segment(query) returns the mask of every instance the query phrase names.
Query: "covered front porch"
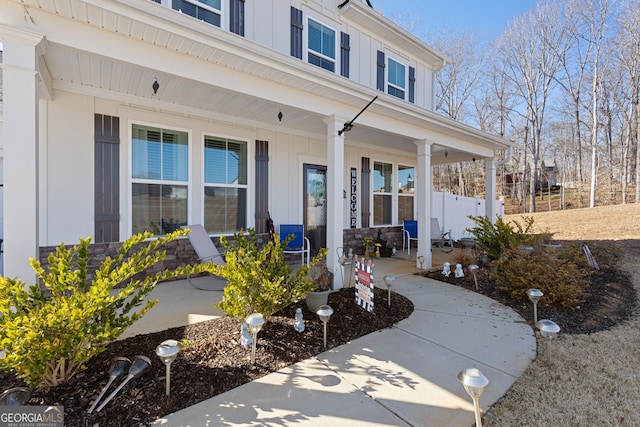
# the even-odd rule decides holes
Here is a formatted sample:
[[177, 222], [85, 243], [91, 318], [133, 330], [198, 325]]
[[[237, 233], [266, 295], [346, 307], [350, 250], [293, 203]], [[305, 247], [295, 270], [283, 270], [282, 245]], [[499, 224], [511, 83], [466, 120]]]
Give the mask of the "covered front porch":
[[[146, 221], [137, 217], [137, 187], [157, 185], [134, 175], [133, 133], [143, 127], [184, 136], [186, 143], [184, 180], [159, 183], [177, 190], [156, 197], [166, 204], [180, 198], [178, 218], [169, 222], [175, 226], [202, 223], [215, 237], [251, 227], [262, 233], [269, 213], [278, 224], [303, 223], [307, 228], [307, 190], [304, 185], [306, 166], [326, 168], [324, 201], [318, 206], [324, 215], [322, 245], [328, 247], [327, 265], [336, 278], [340, 267], [336, 249], [342, 246], [344, 229], [399, 226], [405, 218], [428, 224], [432, 215], [432, 165], [475, 160], [485, 162], [486, 200], [496, 200], [496, 155], [510, 146], [508, 142], [372, 88], [244, 39], [212, 31], [209, 27], [172, 15], [183, 26], [178, 33], [134, 10], [99, 9], [100, 23], [124, 18], [135, 27], [124, 44], [116, 28], [84, 23], [35, 8], [30, 12], [36, 22], [47, 23], [38, 32], [24, 25], [23, 8], [10, 4], [0, 28], [3, 43], [4, 115], [4, 273], [31, 282], [34, 276], [27, 259], [39, 257], [40, 248], [74, 243], [81, 237], [91, 236], [96, 244], [122, 242]], [[225, 202], [232, 201], [232, 209], [213, 207], [206, 179], [206, 146], [221, 141], [242, 144], [243, 165], [223, 183]], [[423, 257], [425, 267], [432, 265], [429, 227], [419, 227], [418, 255]], [[206, 226], [210, 209], [227, 214], [225, 226], [216, 231]], [[118, 148], [111, 154], [118, 164], [112, 171], [99, 169], [106, 163], [99, 156], [105, 146]], [[398, 175], [405, 170], [413, 171], [411, 187], [398, 188]], [[145, 39], [145, 34], [154, 34], [157, 40], [172, 39], [171, 48]], [[495, 219], [495, 203], [486, 203], [485, 215]], [[375, 98], [371, 105], [353, 122], [353, 118]], [[424, 87], [425, 97], [432, 88]], [[377, 187], [379, 177], [385, 185]]]

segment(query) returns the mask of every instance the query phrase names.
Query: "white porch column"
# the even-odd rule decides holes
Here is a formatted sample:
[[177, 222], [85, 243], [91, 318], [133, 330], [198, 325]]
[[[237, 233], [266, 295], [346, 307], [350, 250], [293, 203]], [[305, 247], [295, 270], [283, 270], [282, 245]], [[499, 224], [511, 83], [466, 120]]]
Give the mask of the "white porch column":
[[38, 54], [37, 49], [44, 36], [2, 26], [0, 30], [4, 45], [3, 62], [4, 125], [3, 130], [4, 158], [4, 276], [13, 278], [17, 276], [29, 285], [34, 284], [35, 274], [29, 264], [29, 258], [39, 259], [38, 220], [38, 110], [37, 87], [39, 79], [37, 69]]
[[495, 204], [496, 202], [496, 165], [495, 158], [485, 158], [485, 184], [486, 188], [485, 205], [485, 215], [495, 224], [497, 212]]
[[[432, 178], [431, 167], [431, 148], [432, 142], [425, 140], [414, 141], [418, 148], [417, 176], [415, 188], [416, 193], [418, 231], [418, 247], [416, 253], [416, 267], [426, 269], [432, 267], [432, 257], [430, 231], [431, 209]], [[419, 260], [421, 255], [424, 259], [422, 266]]]
[[344, 213], [343, 193], [345, 188], [344, 185], [344, 134], [338, 136], [338, 131], [343, 128], [345, 120], [339, 120], [334, 116], [326, 117], [327, 129], [327, 245], [328, 249], [327, 258], [327, 267], [333, 274], [333, 289], [344, 288], [342, 277], [346, 276], [339, 270], [343, 267], [338, 263], [337, 250], [338, 247], [343, 247]]

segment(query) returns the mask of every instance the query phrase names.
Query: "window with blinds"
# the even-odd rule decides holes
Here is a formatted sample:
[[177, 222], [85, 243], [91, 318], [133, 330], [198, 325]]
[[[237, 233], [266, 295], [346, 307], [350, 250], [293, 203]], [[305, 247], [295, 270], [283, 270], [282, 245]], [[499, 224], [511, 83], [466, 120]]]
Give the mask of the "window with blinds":
[[149, 231], [156, 235], [166, 234], [187, 224], [188, 215], [188, 188], [189, 170], [188, 147], [188, 134], [184, 132], [138, 125], [133, 125], [132, 130], [131, 154], [132, 210], [132, 233], [139, 233], [145, 231]]
[[247, 222], [247, 178], [248, 156], [247, 152], [248, 142], [217, 137], [207, 136], [204, 143], [204, 226], [210, 233], [233, 233], [246, 228]]

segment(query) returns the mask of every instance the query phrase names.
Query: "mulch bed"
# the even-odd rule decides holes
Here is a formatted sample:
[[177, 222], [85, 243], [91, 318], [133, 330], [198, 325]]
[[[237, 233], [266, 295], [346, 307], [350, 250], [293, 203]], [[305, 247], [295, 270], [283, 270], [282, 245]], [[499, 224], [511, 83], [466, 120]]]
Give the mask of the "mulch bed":
[[[146, 425], [159, 418], [249, 382], [367, 334], [392, 326], [412, 313], [413, 305], [409, 299], [392, 292], [392, 306], [388, 308], [387, 290], [375, 289], [375, 309], [373, 315], [355, 304], [354, 288], [346, 288], [330, 294], [328, 303], [335, 311], [328, 324], [327, 348], [323, 348], [323, 326], [317, 315], [309, 311], [304, 303], [293, 304], [268, 318], [262, 330], [258, 335], [255, 365], [250, 364], [251, 350], [240, 345], [240, 320], [224, 317], [155, 333], [140, 335], [108, 344], [106, 351], [87, 363], [87, 369], [69, 381], [46, 392], [36, 390], [28, 405], [64, 405], [66, 426], [131, 426]], [[88, 415], [87, 411], [109, 379], [108, 371], [112, 358], [122, 356], [132, 359], [137, 355], [143, 355], [151, 359], [151, 368], [142, 376], [132, 380], [99, 412]], [[171, 397], [165, 396], [165, 382], [166, 368], [155, 353], [156, 346], [168, 339], [189, 342], [171, 365]], [[25, 385], [10, 373], [0, 377], [0, 390]], [[295, 310], [302, 306], [306, 329], [300, 334], [293, 329]], [[120, 381], [118, 380], [105, 395], [105, 399]]]
[[[590, 278], [590, 285], [586, 290], [589, 296], [579, 307], [572, 309], [545, 305], [542, 299], [538, 304], [537, 309], [538, 319], [548, 319], [553, 321], [561, 327], [561, 333], [572, 334], [587, 334], [605, 330], [631, 317], [636, 306], [636, 292], [628, 274], [622, 271], [608, 268], [594, 273]], [[447, 278], [442, 274], [441, 269], [431, 269], [421, 274], [426, 277], [463, 287], [485, 295], [511, 308], [518, 313], [535, 329], [533, 318], [533, 304], [527, 299], [515, 300], [506, 293], [498, 289], [488, 270], [480, 269], [477, 274], [478, 284], [477, 291], [472, 275], [466, 272], [464, 278], [455, 278], [452, 271], [451, 276]]]
[[[359, 337], [391, 326], [410, 315], [414, 305], [406, 298], [393, 292], [391, 309], [387, 304], [387, 290], [375, 289], [375, 314], [369, 313], [355, 304], [354, 288], [345, 288], [329, 295], [329, 304], [335, 311], [329, 322], [327, 348], [323, 348], [323, 326], [316, 314], [310, 312], [304, 303], [294, 304], [268, 318], [258, 337], [255, 365], [250, 364], [251, 350], [243, 348], [239, 343], [240, 320], [225, 317], [160, 332], [136, 336], [109, 344], [106, 351], [87, 363], [87, 369], [65, 384], [46, 391], [36, 391], [28, 405], [64, 405], [66, 426], [130, 426], [147, 425], [162, 416], [182, 409], [340, 345]], [[604, 269], [591, 276], [588, 299], [578, 308], [571, 310], [538, 304], [538, 319], [551, 319], [559, 325], [563, 334], [587, 334], [607, 329], [632, 316], [636, 303], [635, 291], [628, 275], [620, 270]], [[135, 355], [146, 355], [151, 361], [151, 368], [145, 375], [130, 382], [99, 413], [87, 414], [87, 410], [109, 378], [108, 371], [111, 360], [119, 355], [132, 359]], [[487, 270], [481, 269], [478, 273], [478, 290], [471, 275], [460, 278], [443, 276], [439, 268], [420, 273], [421, 275], [479, 292], [513, 309], [534, 327], [532, 305], [528, 300], [516, 301], [497, 289]], [[165, 368], [155, 353], [156, 346], [169, 338], [188, 343], [171, 366], [171, 397], [165, 395]], [[296, 307], [303, 307], [306, 330], [300, 334], [292, 327]], [[0, 373], [0, 390], [22, 385], [13, 375]]]

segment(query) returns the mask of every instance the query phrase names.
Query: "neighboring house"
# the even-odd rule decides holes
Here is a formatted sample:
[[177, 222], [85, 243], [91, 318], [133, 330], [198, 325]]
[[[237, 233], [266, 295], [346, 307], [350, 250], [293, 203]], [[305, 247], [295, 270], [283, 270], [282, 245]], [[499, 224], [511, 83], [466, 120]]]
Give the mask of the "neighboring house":
[[[529, 182], [530, 172], [532, 168], [532, 161], [527, 159], [526, 167], [520, 162], [516, 162], [513, 157], [505, 163], [504, 172], [499, 177], [503, 182], [504, 186], [503, 193], [514, 197], [522, 198], [523, 183], [525, 185], [524, 190], [529, 192]], [[538, 170], [535, 179], [535, 190], [545, 192], [558, 187], [558, 170], [555, 160], [547, 158], [539, 161]]]
[[[510, 143], [434, 113], [434, 76], [445, 63], [443, 56], [360, 0], [89, 0], [4, 0], [0, 5], [0, 38], [4, 45], [3, 73], [4, 87], [1, 151], [4, 162], [4, 213], [5, 275], [33, 279], [27, 258], [38, 257], [40, 247], [76, 243], [79, 237], [91, 236], [95, 242], [117, 242], [145, 229], [161, 234], [188, 223], [202, 223], [213, 236], [253, 227], [262, 232], [269, 212], [276, 224], [303, 223], [315, 246], [329, 246], [328, 265], [335, 272], [339, 267], [335, 248], [342, 247], [344, 229], [396, 226], [409, 217], [428, 225], [431, 214], [431, 165], [475, 159], [486, 160], [487, 200], [495, 200], [495, 150], [505, 150]], [[424, 256], [424, 266], [431, 266], [429, 226], [420, 227], [418, 255]], [[495, 203], [487, 203], [486, 214], [495, 218]], [[349, 121], [375, 99], [353, 123]]]

